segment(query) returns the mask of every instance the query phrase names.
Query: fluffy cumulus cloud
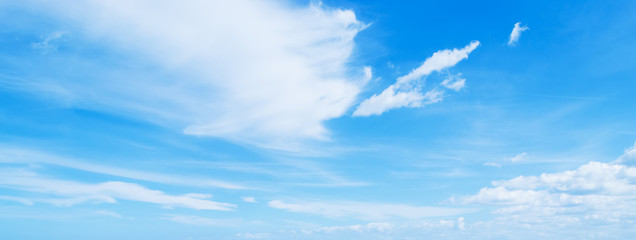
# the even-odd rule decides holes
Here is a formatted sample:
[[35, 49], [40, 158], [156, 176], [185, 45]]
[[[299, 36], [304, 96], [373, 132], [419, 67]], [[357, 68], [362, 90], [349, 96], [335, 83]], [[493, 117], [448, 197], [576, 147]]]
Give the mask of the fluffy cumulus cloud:
[[[434, 72], [443, 70], [454, 66], [461, 61], [467, 58], [470, 53], [478, 47], [480, 43], [478, 41], [474, 41], [463, 48], [459, 49], [452, 49], [440, 50], [427, 59], [417, 68], [411, 71], [409, 74], [399, 77], [395, 83], [384, 90], [382, 93], [374, 95], [360, 103], [353, 114], [353, 116], [361, 116], [380, 115], [385, 112], [394, 108], [411, 107], [417, 107], [441, 101], [443, 97], [444, 90], [433, 89], [422, 94], [422, 87], [423, 81], [418, 81]], [[445, 80], [441, 84], [442, 86], [457, 91], [464, 87], [465, 79], [455, 78]]]
[[430, 207], [424, 206], [415, 206], [395, 204], [386, 204], [362, 202], [303, 202], [289, 203], [278, 200], [273, 200], [268, 203], [270, 207], [294, 212], [320, 215], [328, 217], [350, 218], [354, 218], [366, 220], [378, 220], [394, 218], [418, 219], [428, 217], [451, 216], [474, 211], [473, 209], [459, 208]]
[[[42, 81], [49, 81], [44, 86], [55, 86], [71, 93], [72, 100], [90, 107], [101, 108], [163, 123], [167, 122], [183, 127], [186, 134], [213, 136], [238, 142], [273, 148], [293, 148], [292, 143], [299, 139], [329, 139], [328, 131], [323, 125], [324, 121], [342, 116], [353, 104], [361, 88], [372, 75], [371, 67], [351, 66], [355, 35], [367, 26], [358, 20], [353, 11], [329, 8], [319, 3], [301, 7], [286, 2], [263, 0], [160, 2], [155, 1], [91, 0], [62, 6], [44, 1], [30, 1], [29, 7], [43, 12], [61, 20], [87, 42], [110, 48], [124, 55], [116, 57], [124, 64], [111, 68], [95, 59], [82, 59], [82, 64], [100, 67], [79, 78], [66, 76]], [[79, 58], [91, 58], [87, 53]]]
[[512, 46], [516, 45], [519, 40], [521, 33], [530, 29], [526, 26], [521, 26], [521, 22], [516, 22], [518, 23], [515, 23], [514, 27], [511, 33], [510, 34], [508, 44], [510, 46]]
[[491, 186], [483, 188], [476, 194], [465, 198], [465, 203], [471, 203], [491, 205], [496, 207], [495, 213], [503, 214], [507, 216], [522, 216], [527, 219], [535, 219], [539, 221], [556, 218], [571, 221], [615, 221], [626, 218], [632, 218], [636, 216], [636, 210], [631, 207], [636, 203], [636, 168], [624, 165], [595, 162], [589, 162], [575, 170], [553, 173], [545, 173], [538, 176], [521, 176], [513, 179], [493, 182]]
[[10, 189], [41, 194], [43, 197], [28, 199], [13, 199], [13, 200], [26, 203], [39, 202], [49, 203], [58, 206], [70, 206], [81, 203], [87, 202], [100, 203], [104, 202], [109, 203], [115, 203], [118, 199], [123, 200], [133, 201], [157, 204], [167, 207], [179, 207], [203, 210], [220, 210], [227, 211], [235, 209], [235, 205], [227, 203], [223, 203], [209, 200], [210, 195], [200, 194], [173, 195], [167, 194], [161, 191], [149, 189], [137, 184], [124, 182], [112, 181], [100, 183], [84, 183], [73, 181], [55, 179], [42, 176], [35, 173], [17, 169], [4, 168], [0, 170], [0, 187]]

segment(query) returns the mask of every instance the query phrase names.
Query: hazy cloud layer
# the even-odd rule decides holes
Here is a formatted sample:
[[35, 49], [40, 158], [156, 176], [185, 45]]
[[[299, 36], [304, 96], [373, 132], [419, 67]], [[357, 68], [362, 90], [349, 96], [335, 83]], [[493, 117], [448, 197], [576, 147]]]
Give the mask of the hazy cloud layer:
[[[32, 1], [30, 6], [69, 23], [78, 32], [75, 36], [83, 36], [112, 48], [114, 52], [131, 53], [125, 61], [131, 63], [123, 68], [98, 67], [81, 79], [68, 78], [39, 80], [39, 87], [63, 89], [67, 95], [61, 96], [89, 107], [103, 109], [183, 127], [186, 134], [213, 136], [263, 147], [293, 150], [299, 147], [298, 139], [329, 139], [329, 132], [323, 125], [324, 121], [342, 116], [352, 106], [362, 86], [371, 78], [372, 72], [370, 67], [351, 65], [355, 34], [366, 27], [351, 10], [331, 9], [319, 3], [304, 7], [292, 6], [282, 2], [246, 0], [228, 1], [194, 1], [178, 2], [154, 1], [92, 0], [61, 6], [50, 2]], [[137, 68], [137, 66], [156, 66], [166, 70], [159, 72]], [[45, 46], [58, 35], [54, 34], [36, 46]], [[95, 62], [92, 66], [109, 66]]]

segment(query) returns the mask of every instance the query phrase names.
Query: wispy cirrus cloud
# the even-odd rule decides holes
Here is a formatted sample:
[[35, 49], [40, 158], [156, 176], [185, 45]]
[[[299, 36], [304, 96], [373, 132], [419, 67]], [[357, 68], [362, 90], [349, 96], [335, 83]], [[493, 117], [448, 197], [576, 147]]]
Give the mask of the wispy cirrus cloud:
[[[148, 1], [117, 1], [94, 0], [75, 3], [72, 7], [40, 1], [24, 3], [31, 11], [38, 11], [62, 22], [77, 36], [75, 40], [122, 54], [116, 58], [127, 63], [122, 67], [115, 67], [80, 51], [74, 52], [82, 62], [96, 67], [89, 72], [76, 71], [72, 73], [57, 72], [56, 76], [37, 76], [38, 86], [55, 86], [73, 94], [72, 101], [85, 107], [128, 115], [182, 128], [186, 134], [218, 137], [238, 143], [285, 150], [299, 150], [302, 140], [329, 140], [329, 133], [323, 122], [343, 115], [354, 103], [361, 88], [372, 76], [371, 68], [353, 64], [354, 36], [368, 25], [359, 21], [352, 10], [332, 9], [318, 2], [302, 7], [276, 1], [239, 0], [235, 1], [191, 1], [179, 3]], [[165, 69], [160, 72], [139, 68], [135, 66]]]
[[95, 212], [95, 214], [105, 216], [116, 218], [122, 218], [122, 215], [115, 212], [104, 210], [99, 210]]
[[504, 163], [517, 163], [521, 161], [525, 160], [529, 157], [527, 152], [522, 152], [512, 157], [508, 157], [506, 158], [502, 161], [492, 161], [484, 163], [485, 166], [502, 167], [500, 166]]
[[267, 239], [271, 236], [270, 235], [269, 233], [239, 233], [235, 235], [239, 238], [250, 239]]
[[[392, 109], [406, 107], [419, 107], [441, 101], [443, 98], [444, 91], [436, 88], [429, 90], [423, 94], [422, 91], [422, 82], [418, 80], [434, 72], [443, 70], [451, 67], [463, 60], [467, 58], [469, 54], [479, 46], [479, 41], [474, 41], [463, 48], [459, 49], [447, 49], [436, 52], [430, 57], [425, 60], [418, 68], [414, 69], [408, 74], [397, 78], [397, 81], [379, 94], [376, 94], [361, 102], [354, 111], [353, 116], [364, 116], [379, 115]], [[465, 79], [451, 79], [440, 83], [445, 87], [457, 91], [463, 87], [465, 83]]]
[[216, 219], [196, 216], [184, 215], [171, 215], [162, 218], [162, 219], [184, 224], [201, 226], [216, 227], [235, 227], [239, 226], [245, 222], [239, 219]]
[[6, 201], [17, 202], [26, 205], [33, 205], [34, 201], [29, 199], [20, 197], [12, 196], [0, 195], [0, 200]]
[[170, 174], [150, 172], [116, 167], [93, 163], [90, 161], [59, 156], [52, 154], [24, 148], [0, 146], [0, 152], [3, 152], [0, 156], [0, 163], [11, 163], [32, 164], [36, 163], [55, 165], [90, 172], [140, 180], [174, 185], [187, 186], [210, 187], [241, 190], [242, 189], [254, 189], [237, 183], [228, 182], [216, 179], [206, 178], [199, 178], [188, 176], [182, 176]]
[[[371, 185], [371, 183], [352, 179], [342, 172], [334, 170], [332, 166], [323, 161], [318, 161], [310, 159], [281, 157], [265, 162], [240, 162], [236, 161], [232, 162], [206, 161], [186, 161], [188, 165], [204, 168], [227, 170], [237, 173], [247, 174], [253, 176], [268, 176], [277, 179], [279, 184], [283, 185], [296, 187], [300, 186], [307, 187], [358, 187]], [[266, 190], [266, 189], [250, 186], [245, 186], [249, 189]]]
[[63, 31], [55, 31], [45, 36], [43, 40], [39, 42], [32, 43], [32, 47], [35, 49], [40, 50], [46, 53], [47, 52], [57, 50], [58, 46], [57, 41], [62, 38], [64, 34], [67, 34]]
[[84, 183], [75, 181], [55, 179], [43, 176], [36, 173], [12, 168], [0, 168], [0, 187], [41, 194], [44, 197], [32, 198], [25, 198], [26, 203], [35, 202], [42, 202], [52, 204], [58, 206], [70, 206], [85, 202], [102, 203], [114, 203], [118, 200], [125, 200], [157, 204], [167, 207], [179, 207], [203, 210], [216, 210], [229, 211], [237, 207], [233, 204], [217, 202], [207, 199], [209, 195], [194, 194], [178, 195], [173, 195], [167, 194], [161, 191], [149, 189], [137, 184], [117, 181], [113, 181], [98, 183]]

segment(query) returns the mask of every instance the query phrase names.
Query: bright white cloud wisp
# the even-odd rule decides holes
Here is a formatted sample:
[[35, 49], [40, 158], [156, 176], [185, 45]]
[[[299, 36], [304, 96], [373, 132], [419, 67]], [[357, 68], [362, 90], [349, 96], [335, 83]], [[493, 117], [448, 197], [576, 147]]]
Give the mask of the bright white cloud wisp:
[[519, 39], [521, 35], [521, 33], [530, 29], [526, 26], [521, 26], [521, 22], [516, 22], [518, 23], [515, 23], [514, 27], [511, 33], [510, 32], [509, 40], [507, 44], [510, 46], [515, 46]]
[[461, 61], [468, 58], [468, 55], [473, 51], [480, 45], [480, 41], [474, 41], [461, 49], [447, 49], [436, 52], [430, 57], [425, 60], [423, 64], [419, 67], [413, 70], [408, 74], [404, 76], [399, 77], [397, 80], [398, 83], [407, 83], [419, 79], [436, 71], [440, 71], [447, 68], [454, 66]]
[[362, 66], [350, 66], [355, 35], [367, 26], [358, 21], [353, 11], [328, 8], [319, 3], [305, 7], [289, 6], [284, 3], [264, 0], [160, 2], [154, 1], [93, 0], [62, 7], [52, 3], [39, 2], [43, 10], [71, 23], [96, 42], [108, 45], [120, 52], [129, 52], [131, 64], [158, 64], [169, 72], [159, 79], [143, 72], [131, 74], [115, 69], [102, 69], [103, 73], [91, 74], [109, 76], [108, 79], [93, 79], [90, 87], [81, 81], [61, 80], [55, 84], [71, 92], [74, 100], [96, 107], [163, 122], [167, 121], [182, 126], [186, 134], [213, 136], [237, 142], [272, 148], [294, 149], [293, 143], [303, 139], [329, 139], [329, 132], [323, 125], [324, 121], [342, 116], [353, 104], [361, 88], [371, 77], [371, 68]]
[[[441, 101], [444, 91], [435, 89], [429, 91], [423, 95], [421, 91], [421, 84], [420, 79], [436, 71], [440, 71], [454, 66], [459, 62], [467, 58], [469, 54], [479, 46], [479, 41], [474, 41], [461, 49], [452, 49], [440, 50], [424, 61], [421, 66], [413, 70], [408, 74], [397, 78], [396, 83], [385, 89], [382, 93], [374, 95], [360, 103], [352, 116], [363, 116], [380, 115], [385, 112], [394, 108], [411, 107], [417, 107]], [[465, 79], [458, 79], [452, 83], [448, 82], [442, 82], [443, 86], [457, 91], [464, 87]]]

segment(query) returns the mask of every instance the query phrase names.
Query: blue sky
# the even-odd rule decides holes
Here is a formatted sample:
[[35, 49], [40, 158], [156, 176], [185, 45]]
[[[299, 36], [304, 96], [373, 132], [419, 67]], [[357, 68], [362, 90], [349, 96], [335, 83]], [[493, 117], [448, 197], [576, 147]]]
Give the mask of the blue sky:
[[636, 64], [636, 3], [629, 1], [498, 1], [476, 2], [454, 1], [184, 1], [28, 1], [0, 2], [0, 235], [2, 239], [499, 239], [624, 239], [634, 236], [636, 219]]

